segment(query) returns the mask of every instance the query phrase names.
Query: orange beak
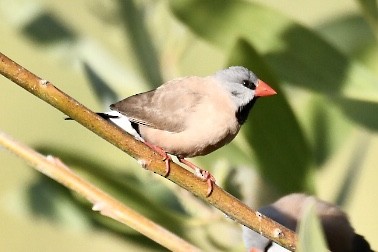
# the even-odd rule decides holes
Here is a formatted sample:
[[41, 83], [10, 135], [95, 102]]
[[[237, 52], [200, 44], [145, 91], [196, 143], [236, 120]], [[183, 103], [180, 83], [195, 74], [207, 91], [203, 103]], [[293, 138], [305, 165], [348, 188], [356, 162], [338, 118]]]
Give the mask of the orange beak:
[[278, 93], [267, 84], [264, 82], [260, 80], [258, 80], [258, 84], [255, 90], [255, 96], [260, 97], [265, 96], [269, 96], [277, 94]]

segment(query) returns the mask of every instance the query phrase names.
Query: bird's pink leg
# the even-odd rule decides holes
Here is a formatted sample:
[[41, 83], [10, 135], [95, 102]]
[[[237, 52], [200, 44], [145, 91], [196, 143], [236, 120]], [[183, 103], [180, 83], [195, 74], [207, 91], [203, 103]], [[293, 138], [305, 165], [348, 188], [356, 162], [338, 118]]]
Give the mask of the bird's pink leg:
[[146, 142], [144, 142], [148, 147], [155, 151], [163, 157], [163, 161], [165, 161], [165, 168], [166, 168], [165, 172], [164, 177], [167, 177], [169, 175], [170, 169], [170, 165], [171, 157], [161, 148], [150, 143]]
[[210, 196], [213, 190], [213, 183], [217, 182], [216, 181], [214, 177], [209, 171], [205, 170], [202, 169], [192, 163], [184, 158], [177, 156], [178, 160], [182, 163], [186, 165], [195, 171], [195, 175], [208, 183], [208, 188], [207, 192], [206, 197]]

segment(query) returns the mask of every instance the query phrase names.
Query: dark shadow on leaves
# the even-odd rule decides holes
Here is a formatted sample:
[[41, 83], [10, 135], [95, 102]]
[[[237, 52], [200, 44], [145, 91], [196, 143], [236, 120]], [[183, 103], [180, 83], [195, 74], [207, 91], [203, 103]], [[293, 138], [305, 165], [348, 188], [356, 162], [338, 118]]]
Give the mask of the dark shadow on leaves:
[[316, 167], [320, 167], [326, 161], [329, 156], [330, 152], [330, 126], [329, 119], [327, 112], [322, 109], [324, 107], [316, 106], [312, 114], [312, 127], [314, 130], [314, 160], [316, 164]]
[[145, 247], [147, 249], [156, 249], [156, 251], [165, 251], [161, 246], [148, 238], [140, 234], [128, 227], [91, 210], [91, 206], [80, 201], [65, 187], [53, 180], [41, 174], [36, 181], [29, 186], [28, 192], [30, 209], [34, 215], [48, 219], [58, 224], [60, 222], [58, 214], [57, 216], [58, 208], [62, 206], [60, 203], [64, 197], [66, 203], [71, 201], [70, 207], [74, 208], [81, 213], [81, 218], [86, 220], [94, 228], [107, 231], [123, 239], [126, 239], [128, 243], [133, 243], [141, 247]]
[[154, 40], [148, 30], [144, 21], [143, 16], [143, 10], [137, 6], [134, 0], [118, 0], [119, 12], [120, 16], [127, 31], [125, 33], [130, 41], [134, 51], [135, 52], [133, 56], [136, 58], [136, 61], [139, 65], [140, 71], [147, 81], [152, 87], [156, 87], [160, 85], [163, 81], [161, 74], [159, 60], [157, 53], [152, 42]]
[[369, 148], [371, 138], [370, 134], [366, 134], [366, 135], [357, 140], [357, 145], [353, 148], [352, 155], [348, 163], [348, 166], [346, 170], [345, 177], [341, 186], [338, 191], [337, 197], [335, 201], [336, 205], [345, 206], [348, 202], [347, 203], [348, 198], [352, 194], [354, 187], [358, 181], [360, 175], [362, 171], [362, 164], [365, 159], [367, 152]]
[[352, 99], [338, 97], [333, 100], [339, 107], [349, 119], [358, 124], [371, 130], [376, 131], [378, 130], [378, 103], [374, 102], [364, 101]]
[[[330, 95], [338, 94], [343, 87], [346, 74], [349, 69], [349, 65], [344, 55], [329, 44], [324, 40], [301, 26], [297, 25], [287, 28], [281, 37], [285, 42], [285, 47], [283, 50], [269, 53], [264, 56], [269, 64], [274, 70], [277, 75], [283, 80], [291, 84], [317, 92]], [[299, 48], [301, 48], [301, 53], [298, 53]]]
[[[80, 169], [91, 176], [96, 178], [96, 184], [100, 184], [102, 189], [123, 202], [128, 206], [141, 214], [166, 227], [176, 233], [183, 234], [182, 219], [186, 214], [176, 197], [168, 189], [163, 192], [167, 193], [158, 201], [145, 194], [143, 188], [145, 185], [135, 177], [131, 175], [122, 174], [114, 172], [112, 169], [107, 168], [98, 161], [90, 157], [82, 156], [79, 151], [68, 150], [69, 151], [47, 146], [41, 146], [36, 149], [41, 153], [48, 153], [58, 157], [71, 168]], [[77, 202], [81, 205], [85, 205], [88, 211], [89, 203]]]
[[115, 91], [111, 89], [109, 85], [97, 74], [87, 62], [83, 62], [84, 70], [85, 73], [90, 83], [94, 90], [97, 97], [102, 103], [103, 104], [109, 104], [118, 100], [118, 96]]
[[310, 191], [313, 189], [307, 184], [308, 179], [310, 166], [310, 157], [311, 151], [303, 132], [293, 112], [288, 103], [283, 90], [281, 89], [275, 76], [262, 58], [251, 45], [250, 43], [244, 40], [239, 40], [231, 54], [230, 65], [242, 65], [251, 69], [262, 79], [268, 83], [276, 90], [278, 94], [272, 97], [262, 98], [258, 100], [253, 108], [247, 121], [243, 127], [243, 130], [256, 155], [260, 170], [266, 180], [272, 182], [279, 188], [281, 192], [286, 193], [297, 191]]
[[[69, 199], [70, 193], [67, 188], [45, 176], [41, 175], [34, 183], [30, 184], [27, 190], [30, 209], [33, 214], [40, 217], [47, 217], [54, 221], [58, 221], [57, 210], [59, 206], [59, 201], [63, 198]], [[72, 207], [78, 208], [73, 202]]]
[[22, 33], [27, 37], [36, 43], [45, 44], [45, 45], [50, 44], [57, 43], [65, 41], [68, 42], [72, 42], [76, 40], [76, 35], [67, 25], [60, 21], [57, 17], [50, 13], [43, 12], [28, 23], [22, 28]]
[[337, 17], [332, 17], [332, 19], [323, 23], [317, 27], [315, 29], [328, 41], [343, 52], [349, 55], [353, 55], [359, 51], [371, 45], [376, 43], [375, 37], [369, 25], [364, 18], [359, 15], [353, 14], [354, 15], [348, 14], [348, 15]]

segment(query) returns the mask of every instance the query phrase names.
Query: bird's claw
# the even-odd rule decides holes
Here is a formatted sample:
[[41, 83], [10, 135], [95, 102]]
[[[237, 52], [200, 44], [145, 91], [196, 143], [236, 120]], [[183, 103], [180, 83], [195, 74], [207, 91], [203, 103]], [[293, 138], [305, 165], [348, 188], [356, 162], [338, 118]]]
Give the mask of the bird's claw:
[[166, 177], [169, 175], [170, 171], [170, 165], [171, 157], [161, 148], [150, 143], [146, 142], [144, 143], [153, 150], [154, 150], [164, 158], [161, 160], [165, 162], [165, 174], [164, 172], [163, 176]]
[[163, 161], [165, 161], [165, 174], [164, 172], [163, 176], [166, 177], [169, 175], [170, 171], [170, 163], [171, 159], [168, 155], [168, 154], [165, 155], [167, 156], [163, 158]]
[[195, 175], [204, 181], [206, 181], [208, 185], [208, 189], [207, 192], [206, 197], [209, 197], [211, 194], [213, 190], [214, 184], [216, 182], [215, 178], [209, 171], [200, 169], [201, 168], [196, 167], [195, 171]]
[[[178, 160], [194, 170], [194, 174], [202, 180], [207, 182], [208, 186], [206, 197], [209, 197], [213, 191], [214, 185], [216, 181], [214, 177], [209, 171], [200, 169], [200, 168], [195, 165], [184, 158], [177, 156]], [[146, 142], [144, 143], [149, 147], [154, 150], [164, 158], [161, 160], [165, 162], [165, 172], [162, 176], [166, 177], [169, 175], [170, 171], [170, 161], [172, 160], [170, 156], [161, 148], [150, 143]]]
[[189, 167], [194, 170], [194, 174], [202, 180], [207, 182], [208, 186], [208, 191], [207, 189], [206, 197], [209, 197], [213, 191], [215, 181], [216, 181], [214, 177], [209, 171], [201, 169], [189, 161], [184, 158], [180, 157], [178, 157], [178, 160], [182, 163], [183, 163]]

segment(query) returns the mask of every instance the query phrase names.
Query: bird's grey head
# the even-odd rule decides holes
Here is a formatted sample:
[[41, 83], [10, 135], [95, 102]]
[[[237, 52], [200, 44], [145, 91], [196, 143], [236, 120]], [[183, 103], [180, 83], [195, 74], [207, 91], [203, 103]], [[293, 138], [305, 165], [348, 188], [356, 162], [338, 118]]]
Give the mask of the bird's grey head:
[[240, 66], [233, 66], [226, 69], [221, 70], [215, 73], [214, 77], [218, 79], [221, 86], [229, 92], [233, 101], [236, 106], [236, 116], [240, 124], [243, 124], [247, 118], [249, 112], [257, 98], [255, 95], [255, 90], [258, 84], [258, 77], [251, 71], [244, 67]]
[[256, 75], [245, 67], [238, 66], [234, 66], [223, 70], [221, 70], [215, 73], [215, 77], [219, 80], [223, 88], [225, 88], [230, 94], [235, 103], [238, 107], [246, 104], [251, 101], [254, 97], [254, 91], [258, 83], [258, 79]]

